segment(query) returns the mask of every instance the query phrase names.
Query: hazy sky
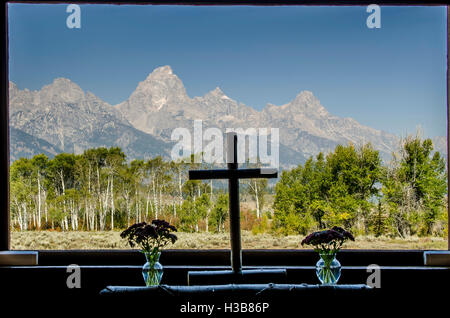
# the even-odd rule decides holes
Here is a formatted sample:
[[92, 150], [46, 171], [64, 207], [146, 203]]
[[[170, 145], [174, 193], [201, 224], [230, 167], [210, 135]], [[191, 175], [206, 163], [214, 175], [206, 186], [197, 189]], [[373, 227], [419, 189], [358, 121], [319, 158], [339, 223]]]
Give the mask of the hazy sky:
[[426, 136], [446, 135], [446, 16], [444, 7], [381, 7], [381, 29], [368, 29], [366, 7], [230, 7], [81, 5], [81, 29], [70, 29], [66, 27], [67, 5], [47, 5], [9, 4], [10, 79], [21, 88], [39, 89], [57, 77], [66, 77], [113, 105], [125, 100], [142, 80], [157, 66], [170, 65], [183, 82], [190, 97], [200, 96], [219, 86], [229, 97], [260, 110], [268, 103], [279, 105], [289, 102], [302, 90], [310, 90], [331, 113], [343, 117], [351, 117], [363, 124], [397, 134], [413, 133], [419, 124]]

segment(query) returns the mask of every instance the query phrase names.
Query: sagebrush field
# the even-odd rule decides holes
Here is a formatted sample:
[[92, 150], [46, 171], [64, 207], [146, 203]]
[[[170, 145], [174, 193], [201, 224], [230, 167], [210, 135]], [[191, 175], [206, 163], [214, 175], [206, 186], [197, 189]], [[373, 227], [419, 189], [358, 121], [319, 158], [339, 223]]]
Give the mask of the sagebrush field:
[[[25, 250], [29, 249], [33, 250], [50, 249], [64, 250], [69, 249], [129, 249], [126, 241], [120, 238], [120, 231], [86, 232], [27, 231], [29, 232], [11, 232], [11, 249]], [[345, 243], [344, 248], [357, 249], [417, 249], [421, 250], [430, 249], [447, 249], [448, 245], [447, 240], [437, 237], [410, 237], [403, 239], [393, 239], [386, 237], [358, 236], [355, 242]], [[262, 234], [254, 235], [250, 232], [244, 231], [242, 235], [242, 245], [244, 249], [292, 249], [303, 248], [300, 244], [303, 237], [299, 235], [283, 236], [275, 236], [268, 234]], [[229, 248], [229, 233], [222, 233], [218, 234], [208, 233], [185, 233], [181, 232], [177, 234], [179, 238], [176, 244], [167, 248], [186, 249], [225, 249]]]

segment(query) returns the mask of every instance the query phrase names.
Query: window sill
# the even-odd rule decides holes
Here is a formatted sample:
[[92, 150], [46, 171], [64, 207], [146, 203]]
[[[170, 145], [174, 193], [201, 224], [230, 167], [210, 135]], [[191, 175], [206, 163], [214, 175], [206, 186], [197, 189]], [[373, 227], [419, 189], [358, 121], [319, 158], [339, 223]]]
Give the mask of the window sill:
[[[39, 265], [45, 266], [74, 264], [83, 265], [142, 265], [144, 260], [143, 255], [137, 250], [39, 250]], [[337, 257], [341, 264], [349, 266], [367, 266], [371, 264], [376, 264], [380, 266], [424, 266], [424, 250], [352, 250], [346, 249], [340, 251]], [[296, 249], [284, 250], [267, 249], [267, 250], [242, 250], [243, 264], [249, 266], [310, 266], [318, 261], [318, 254], [312, 250], [300, 250]], [[161, 263], [166, 265], [195, 266], [228, 266], [230, 262], [230, 251], [225, 249], [217, 250], [189, 250], [169, 249], [163, 251], [161, 257]]]

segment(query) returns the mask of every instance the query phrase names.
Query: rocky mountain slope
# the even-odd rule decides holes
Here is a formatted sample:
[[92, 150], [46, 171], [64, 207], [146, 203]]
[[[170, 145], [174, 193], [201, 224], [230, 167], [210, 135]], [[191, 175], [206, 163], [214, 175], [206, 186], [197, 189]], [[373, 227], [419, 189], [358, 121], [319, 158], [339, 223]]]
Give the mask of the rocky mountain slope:
[[[160, 137], [169, 141], [172, 130], [177, 127], [192, 128], [194, 119], [202, 119], [204, 127], [217, 127], [223, 130], [227, 128], [241, 128], [256, 127], [279, 128], [281, 147], [289, 149], [302, 158], [299, 162], [312, 155], [316, 155], [320, 151], [327, 152], [333, 149], [338, 144], [347, 144], [351, 142], [357, 145], [369, 142], [387, 159], [398, 144], [396, 136], [360, 124], [352, 118], [342, 118], [332, 115], [321, 105], [319, 100], [309, 91], [301, 91], [293, 101], [281, 106], [269, 104], [260, 112], [228, 97], [221, 89], [217, 88], [203, 96], [191, 98], [187, 95], [182, 82], [173, 72], [170, 66], [163, 66], [153, 71], [144, 81], [140, 82], [136, 89], [125, 102], [120, 103], [117, 107], [133, 126], [143, 131]], [[283, 155], [280, 150], [280, 158]]]
[[44, 154], [49, 157], [52, 157], [62, 152], [62, 150], [44, 140], [30, 135], [16, 128], [10, 127], [10, 157], [12, 161], [22, 157], [31, 158], [38, 154]]
[[[173, 143], [170, 139], [173, 129], [183, 127], [192, 131], [194, 120], [202, 120], [204, 129], [208, 127], [216, 127], [224, 131], [228, 128], [279, 128], [280, 138], [280, 162], [283, 167], [288, 167], [305, 161], [308, 157], [321, 151], [326, 153], [334, 149], [336, 145], [352, 143], [358, 145], [370, 142], [385, 160], [389, 160], [392, 152], [398, 148], [399, 140], [397, 136], [362, 125], [351, 118], [342, 118], [329, 113], [311, 91], [301, 91], [291, 102], [280, 106], [269, 104], [260, 111], [231, 99], [218, 87], [203, 96], [190, 98], [187, 94], [183, 83], [169, 66], [162, 66], [151, 72], [145, 80], [139, 83], [127, 100], [115, 106], [108, 104], [90, 92], [84, 92], [79, 86], [68, 79], [58, 78], [38, 91], [19, 90], [14, 83], [10, 83], [11, 160], [44, 152], [50, 155], [63, 151], [79, 153], [88, 148], [104, 146], [120, 146], [130, 159], [137, 158], [146, 158], [157, 155], [169, 156]], [[446, 154], [446, 137], [436, 137], [436, 149]]]
[[145, 157], [151, 157], [156, 153], [168, 156], [169, 144], [158, 139], [135, 128], [123, 117], [119, 111], [89, 92], [85, 93], [78, 85], [65, 78], [57, 78], [52, 84], [45, 86], [40, 91], [19, 90], [14, 83], [10, 83], [9, 95], [10, 99], [10, 127], [11, 161], [17, 159], [19, 154], [24, 153], [34, 154], [42, 152], [38, 143], [24, 137], [31, 136], [47, 143], [45, 147], [49, 148], [51, 144], [54, 150], [48, 153], [69, 152], [80, 153], [87, 148], [106, 146], [120, 146], [130, 158]]

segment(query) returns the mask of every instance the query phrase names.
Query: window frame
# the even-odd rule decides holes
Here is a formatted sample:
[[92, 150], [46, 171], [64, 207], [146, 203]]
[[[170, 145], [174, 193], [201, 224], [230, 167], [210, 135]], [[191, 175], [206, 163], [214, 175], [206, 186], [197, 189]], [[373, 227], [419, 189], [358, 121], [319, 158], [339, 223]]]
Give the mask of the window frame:
[[[54, 4], [65, 2], [56, 0], [45, 0], [43, 1], [6, 1], [0, 8], [0, 15], [2, 18], [0, 25], [1, 58], [0, 69], [1, 74], [0, 97], [0, 145], [1, 149], [0, 164], [0, 251], [5, 251], [10, 250], [10, 212], [9, 189], [9, 153], [10, 149], [9, 138], [9, 104], [8, 100], [9, 86], [9, 52], [8, 29], [8, 3], [17, 3]], [[121, 0], [109, 1], [96, 0], [92, 1], [76, 1], [80, 4], [118, 4], [137, 5], [141, 4], [158, 5], [249, 5], [260, 6], [283, 5], [337, 5], [342, 6], [369, 5], [374, 1], [354, 0], [295, 0], [291, 1], [285, 0], [278, 1], [274, 0], [259, 0], [255, 1], [247, 0], [227, 0], [223, 1], [217, 0], [198, 0], [194, 1], [168, 0], [147, 1], [137, 0], [127, 1]], [[450, 105], [450, 72], [449, 74], [450, 62], [449, 51], [450, 45], [449, 40], [450, 28], [449, 24], [450, 8], [445, 1], [421, 1], [384, 0], [376, 2], [379, 5], [394, 5], [405, 6], [409, 5], [418, 6], [447, 6], [447, 106], [447, 162], [449, 162], [450, 150], [449, 137]], [[412, 251], [410, 250], [399, 250], [395, 252], [400, 254]], [[364, 254], [372, 250], [353, 250]], [[183, 250], [188, 254], [199, 250]], [[447, 180], [448, 190], [450, 187], [450, 179], [447, 175]], [[450, 233], [448, 238], [448, 250], [450, 250]], [[294, 251], [285, 250], [283, 254], [289, 254]], [[450, 208], [447, 206], [447, 212], [450, 220]], [[115, 250], [109, 250], [108, 255], [114, 254]], [[210, 255], [214, 254], [214, 250], [208, 250]], [[107, 251], [97, 250], [98, 254]], [[70, 250], [65, 254], [70, 255]], [[281, 251], [275, 249], [271, 251]], [[375, 253], [381, 252], [374, 250]]]

